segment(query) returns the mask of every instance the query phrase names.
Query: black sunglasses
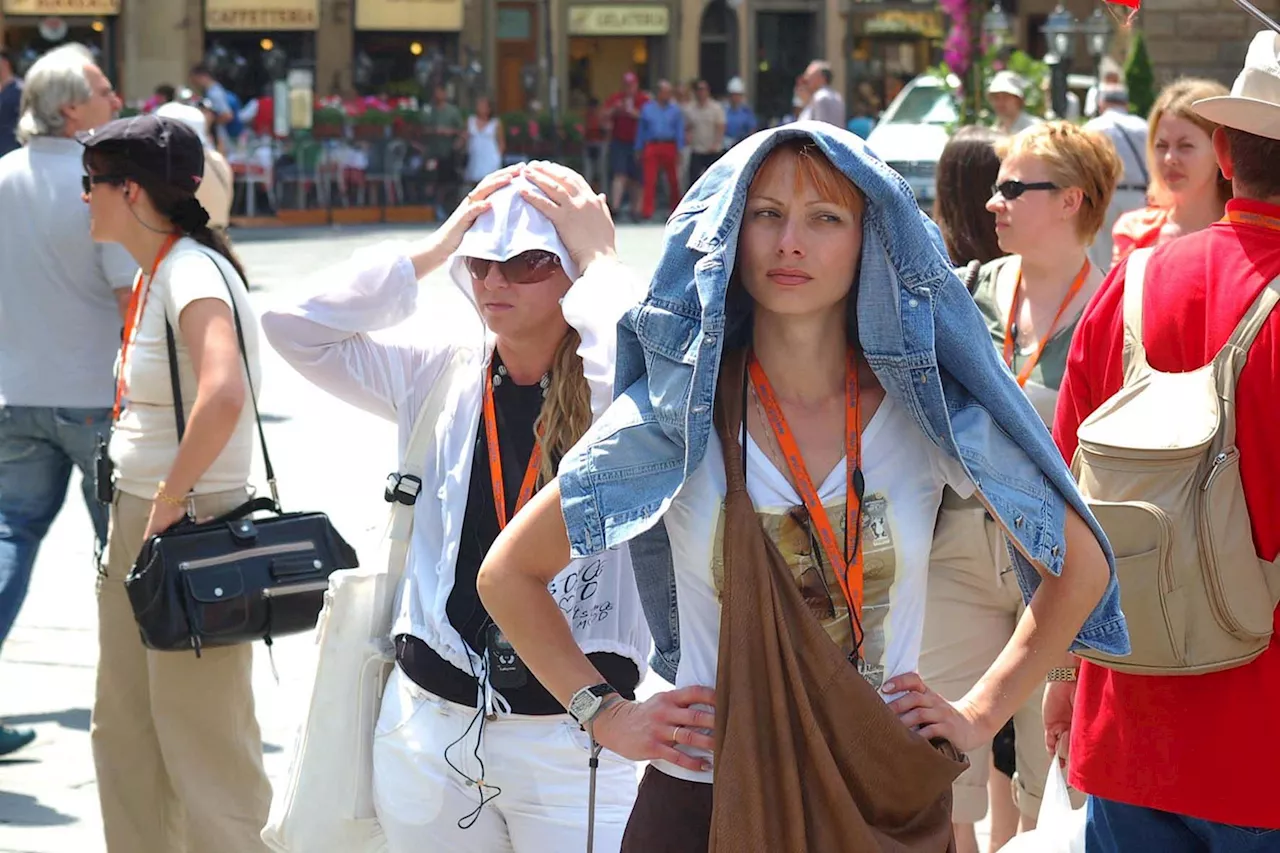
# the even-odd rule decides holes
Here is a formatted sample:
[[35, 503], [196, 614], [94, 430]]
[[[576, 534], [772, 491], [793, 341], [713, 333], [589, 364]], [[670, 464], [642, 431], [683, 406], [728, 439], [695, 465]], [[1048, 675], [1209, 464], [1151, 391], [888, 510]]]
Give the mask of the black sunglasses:
[[91, 194], [93, 185], [100, 184], [105, 184], [117, 186], [122, 186], [128, 180], [127, 177], [119, 175], [87, 175], [82, 175], [82, 189], [84, 194]]
[[470, 275], [477, 281], [484, 280], [487, 276], [491, 265], [496, 263], [505, 279], [512, 284], [531, 284], [545, 281], [561, 268], [560, 258], [554, 253], [544, 250], [530, 250], [504, 261], [498, 262], [485, 259], [470, 257], [465, 258], [464, 262]]
[[991, 193], [1000, 195], [1005, 199], [1011, 201], [1021, 197], [1026, 191], [1043, 191], [1060, 189], [1057, 185], [1048, 181], [1026, 183], [1018, 180], [1007, 180], [993, 185]]

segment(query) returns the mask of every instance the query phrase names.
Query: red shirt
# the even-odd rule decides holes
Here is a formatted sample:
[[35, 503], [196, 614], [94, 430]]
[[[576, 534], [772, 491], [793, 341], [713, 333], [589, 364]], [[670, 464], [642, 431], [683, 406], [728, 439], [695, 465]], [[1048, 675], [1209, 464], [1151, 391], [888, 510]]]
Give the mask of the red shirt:
[[[1071, 783], [1079, 789], [1102, 798], [1218, 822], [1264, 828], [1280, 828], [1280, 741], [1273, 724], [1280, 714], [1280, 617], [1269, 649], [1247, 666], [1201, 676], [1161, 677], [1123, 674], [1083, 662], [1076, 696], [1071, 737]], [[1280, 232], [1262, 226], [1219, 223], [1159, 247], [1149, 262], [1145, 278], [1143, 339], [1151, 366], [1167, 373], [1198, 369], [1212, 361], [1260, 290], [1280, 273]], [[1280, 312], [1273, 312], [1255, 341], [1238, 382], [1238, 438], [1243, 486], [1257, 551], [1264, 560], [1275, 560], [1280, 550], [1280, 447], [1276, 438], [1280, 393]], [[1077, 447], [1077, 426], [1122, 386], [1122, 297], [1126, 263], [1116, 267], [1086, 309], [1072, 342], [1053, 432], [1063, 456], [1070, 461]], [[1248, 200], [1233, 200], [1227, 209], [1280, 217], [1280, 206]]]
[[608, 98], [604, 106], [605, 114], [612, 120], [612, 139], [618, 142], [629, 144], [633, 144], [636, 139], [639, 123], [638, 112], [648, 100], [647, 94], [639, 90], [634, 97], [634, 107], [636, 115], [629, 115], [625, 107], [626, 93], [618, 92]]

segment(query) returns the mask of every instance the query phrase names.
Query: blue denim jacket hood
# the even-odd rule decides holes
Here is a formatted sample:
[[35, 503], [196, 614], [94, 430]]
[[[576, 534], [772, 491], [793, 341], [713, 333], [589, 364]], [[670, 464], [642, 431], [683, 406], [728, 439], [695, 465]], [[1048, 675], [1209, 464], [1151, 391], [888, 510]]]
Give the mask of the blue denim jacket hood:
[[[746, 307], [727, 297], [749, 185], [770, 150], [790, 139], [807, 136], [864, 194], [866, 201], [856, 307], [849, 319], [867, 361], [888, 394], [901, 403], [928, 438], [965, 467], [981, 499], [1016, 541], [1010, 549], [1023, 597], [1029, 600], [1041, 580], [1032, 560], [1054, 576], [1061, 573], [1065, 551], [1064, 526], [1068, 504], [1085, 519], [1102, 545], [1112, 572], [1107, 590], [1072, 645], [1122, 655], [1130, 651], [1110, 546], [1039, 416], [995, 351], [980, 312], [949, 265], [939, 232], [918, 206], [906, 181], [882, 162], [852, 133], [820, 122], [800, 122], [754, 134], [729, 151], [692, 187], [667, 223], [663, 252], [646, 298], [620, 320], [613, 404], [563, 461], [560, 470], [562, 505], [574, 557], [595, 553], [650, 533], [683, 483], [703, 460], [710, 436], [718, 372], [724, 347], [746, 343]], [[636, 560], [637, 581], [647, 602], [675, 597], [669, 570], [646, 572], [648, 560]], [[678, 636], [664, 637], [651, 606], [648, 613], [662, 657], [664, 644], [678, 644]]]

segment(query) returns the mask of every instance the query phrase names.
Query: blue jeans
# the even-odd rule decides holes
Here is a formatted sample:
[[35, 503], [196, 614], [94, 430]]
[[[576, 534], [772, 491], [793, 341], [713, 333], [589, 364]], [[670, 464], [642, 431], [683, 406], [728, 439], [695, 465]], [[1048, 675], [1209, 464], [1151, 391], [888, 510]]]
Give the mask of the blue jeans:
[[94, 484], [93, 461], [95, 438], [109, 430], [110, 409], [97, 408], [0, 407], [0, 647], [10, 632], [26, 595], [39, 546], [63, 504], [73, 466], [78, 467], [84, 477], [83, 492], [98, 542], [106, 542], [108, 509], [97, 501]]
[[1129, 853], [1133, 851], [1158, 851], [1162, 853], [1263, 853], [1280, 850], [1280, 829], [1271, 830], [1234, 826], [1116, 802], [1091, 796], [1088, 801], [1088, 818], [1085, 853]]

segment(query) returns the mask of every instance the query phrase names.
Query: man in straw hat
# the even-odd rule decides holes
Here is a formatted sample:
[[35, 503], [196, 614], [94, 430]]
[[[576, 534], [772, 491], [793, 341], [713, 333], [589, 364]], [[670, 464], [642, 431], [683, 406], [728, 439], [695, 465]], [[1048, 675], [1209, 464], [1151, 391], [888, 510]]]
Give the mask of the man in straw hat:
[[[1280, 624], [1272, 614], [1276, 630], [1266, 650], [1249, 663], [1209, 674], [1168, 676], [1124, 674], [1084, 661], [1077, 681], [1049, 684], [1044, 717], [1049, 748], [1070, 737], [1070, 782], [1090, 795], [1087, 849], [1092, 853], [1144, 850], [1248, 853], [1280, 849], [1280, 798], [1276, 797], [1280, 742], [1265, 721], [1280, 718]], [[1147, 361], [1154, 370], [1170, 373], [1193, 371], [1211, 362], [1265, 287], [1280, 287], [1280, 34], [1268, 30], [1256, 36], [1230, 95], [1200, 100], [1193, 109], [1221, 126], [1212, 137], [1218, 163], [1235, 190], [1222, 221], [1157, 248], [1146, 263], [1141, 329]], [[1263, 322], [1236, 383], [1236, 447], [1244, 504], [1209, 508], [1213, 511], [1247, 516], [1254, 548], [1262, 561], [1275, 561], [1280, 554], [1280, 448], [1275, 438], [1276, 399], [1280, 397], [1280, 311], [1272, 311]], [[1063, 384], [1053, 433], [1066, 459], [1074, 457], [1079, 424], [1123, 386], [1123, 295], [1132, 257], [1114, 269], [1078, 323]], [[1280, 568], [1263, 565], [1273, 576]]]
[[1012, 135], [1043, 121], [1026, 111], [1026, 80], [1013, 71], [1001, 70], [993, 76], [987, 88], [987, 97], [995, 116], [995, 130]]

